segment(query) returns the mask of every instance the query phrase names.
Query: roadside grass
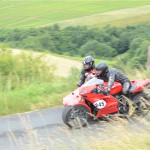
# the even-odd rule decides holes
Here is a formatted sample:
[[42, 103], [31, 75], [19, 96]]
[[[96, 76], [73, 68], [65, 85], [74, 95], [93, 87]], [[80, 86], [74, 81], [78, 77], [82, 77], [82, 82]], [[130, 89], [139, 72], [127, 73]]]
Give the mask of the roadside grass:
[[79, 146], [81, 150], [84, 150], [86, 146], [86, 150], [94, 149], [95, 150], [99, 150], [101, 149], [106, 150], [111, 149], [118, 150], [122, 149], [123, 150], [129, 149], [136, 150], [142, 150], [140, 149], [148, 150], [150, 147], [150, 143], [149, 145], [150, 139], [149, 141], [150, 135], [149, 133], [150, 129], [150, 125], [148, 121], [145, 121], [145, 119], [139, 118], [139, 123], [141, 123], [143, 127], [138, 127], [135, 123], [128, 125], [128, 120], [126, 123], [126, 121], [122, 119], [119, 121], [109, 122], [110, 124], [105, 126], [107, 126], [107, 127], [103, 129], [104, 128], [99, 128], [99, 132], [96, 132], [97, 136], [101, 137], [99, 138], [98, 138], [94, 136], [89, 136], [89, 139], [85, 138], [81, 141], [80, 142], [80, 146]]
[[[0, 26], [4, 28], [22, 28], [37, 27], [46, 26], [56, 22], [79, 18], [96, 14], [100, 14], [106, 12], [111, 12], [122, 9], [131, 8], [142, 6], [150, 4], [150, 2], [146, 0], [141, 1], [127, 0], [128, 1], [120, 0], [112, 0], [108, 2], [107, 0], [96, 0], [94, 1], [90, 0], [86, 1], [82, 0], [61, 1], [63, 0], [57, 1], [45, 1], [47, 0], [39, 1], [18, 1], [13, 0], [9, 1], [0, 1]], [[143, 16], [142, 11], [145, 11], [143, 10], [145, 9], [141, 10], [141, 16]], [[134, 14], [132, 13], [131, 13], [127, 15], [129, 16]]]
[[[145, 127], [145, 129], [139, 128], [135, 126], [136, 129], [132, 129], [134, 128], [134, 126], [128, 127], [128, 128], [121, 125], [115, 125], [109, 129], [105, 129], [107, 130], [106, 133], [108, 137], [103, 138], [105, 139], [99, 140], [96, 138], [90, 138], [92, 139], [87, 141], [88, 145], [88, 149], [100, 150], [101, 149], [106, 150], [110, 149], [117, 150], [123, 149], [122, 150], [130, 149], [135, 150], [139, 150], [143, 149], [144, 150], [148, 150], [150, 147], [150, 139], [149, 141], [150, 136], [149, 131], [149, 124], [148, 126], [148, 127]], [[147, 124], [148, 124], [150, 123], [148, 121]]]
[[[149, 122], [145, 118], [139, 117], [133, 119], [137, 121], [129, 122], [128, 120], [121, 118], [117, 120], [119, 121], [111, 121], [107, 122], [101, 121], [94, 125], [89, 125], [86, 127], [79, 129], [74, 129], [70, 130], [67, 126], [55, 127], [55, 131], [53, 131], [47, 126], [43, 126], [43, 130], [50, 134], [46, 134], [45, 136], [41, 135], [41, 132], [37, 129], [39, 128], [33, 129], [32, 127], [28, 122], [30, 121], [20, 115], [20, 119], [22, 122], [23, 127], [25, 128], [24, 132], [19, 138], [15, 137], [15, 133], [11, 131], [7, 134], [12, 143], [14, 142], [17, 144], [18, 148], [22, 147], [22, 148], [30, 150], [49, 150], [53, 149], [58, 150], [67, 150], [71, 149], [88, 150], [94, 149], [95, 150], [102, 150], [100, 149], [106, 150], [111, 149], [116, 150], [120, 150], [120, 149], [124, 150], [128, 149], [129, 150], [149, 150], [150, 146], [150, 126]], [[41, 118], [39, 119], [43, 120], [42, 116], [40, 116]], [[62, 136], [57, 136], [60, 135]]]
[[66, 80], [54, 79], [54, 81], [48, 82], [36, 83], [32, 83], [29, 85], [23, 88], [10, 91], [8, 91], [0, 93], [0, 115], [7, 115], [11, 114], [24, 112], [31, 111], [44, 108], [62, 105], [62, 98], [67, 95], [70, 91], [72, 87], [68, 83], [62, 82]]
[[[0, 52], [0, 116], [5, 115], [30, 111], [38, 109], [50, 107], [55, 106], [62, 105], [62, 98], [72, 91], [76, 84], [75, 80], [77, 80], [79, 73], [77, 68], [72, 68], [70, 75], [68, 74], [66, 78], [65, 77], [55, 76], [54, 73], [56, 68], [53, 63], [46, 63], [45, 60], [46, 54], [42, 53], [31, 53], [33, 52], [18, 53], [18, 50], [15, 54], [14, 52], [3, 45], [1, 45]], [[58, 61], [58, 57], [57, 59], [56, 61]]]
[[[55, 67], [51, 64], [46, 64], [43, 60], [43, 54], [37, 55], [31, 55], [30, 53], [26, 54], [22, 53], [17, 55], [14, 55], [11, 50], [6, 47], [4, 46], [6, 45], [0, 45], [0, 115], [4, 115], [19, 112], [23, 112], [29, 110], [31, 110], [31, 104], [38, 103], [41, 95], [43, 94], [51, 91], [51, 84], [54, 78], [54, 74], [53, 73], [55, 69]], [[55, 88], [55, 84], [54, 86], [53, 90]], [[55, 91], [58, 91], [59, 87], [58, 89]], [[39, 96], [37, 99], [37, 95]]]
[[[68, 94], [72, 91], [77, 88], [76, 84], [79, 79], [80, 75], [80, 71], [76, 68], [72, 68], [71, 74], [66, 78], [57, 77], [53, 78], [53, 80], [48, 82], [44, 82], [38, 83], [39, 82], [32, 83], [25, 87], [20, 89], [13, 90], [2, 92], [0, 94], [0, 116], [18, 113], [36, 110], [51, 107], [59, 106], [63, 104], [63, 103], [62, 99]], [[141, 71], [137, 70], [127, 70], [126, 68], [126, 73], [128, 77], [132, 80], [139, 79], [143, 79], [150, 78], [150, 76], [144, 69], [142, 74]]]

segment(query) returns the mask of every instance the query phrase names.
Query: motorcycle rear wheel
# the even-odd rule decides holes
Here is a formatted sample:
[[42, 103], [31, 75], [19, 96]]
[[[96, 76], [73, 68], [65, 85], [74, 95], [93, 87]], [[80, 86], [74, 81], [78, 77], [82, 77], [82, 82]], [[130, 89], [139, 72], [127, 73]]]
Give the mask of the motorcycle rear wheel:
[[136, 108], [136, 110], [135, 114], [145, 116], [143, 115], [147, 115], [150, 111], [150, 93], [144, 91], [142, 92], [137, 94], [133, 97], [133, 101]]
[[120, 114], [131, 117], [133, 115], [134, 111], [134, 107], [132, 101], [125, 96], [122, 95], [122, 98], [120, 102], [119, 111]]
[[87, 125], [89, 120], [90, 120], [90, 114], [89, 116], [90, 112], [89, 111], [85, 106], [81, 105], [76, 105], [78, 106], [67, 106], [65, 107], [63, 112], [62, 115], [63, 122], [69, 127], [72, 128], [79, 128], [83, 127]]

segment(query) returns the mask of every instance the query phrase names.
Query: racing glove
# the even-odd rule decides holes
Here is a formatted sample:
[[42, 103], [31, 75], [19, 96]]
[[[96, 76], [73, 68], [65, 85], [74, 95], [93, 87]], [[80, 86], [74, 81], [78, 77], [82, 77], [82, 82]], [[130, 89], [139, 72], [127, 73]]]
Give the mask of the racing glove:
[[78, 88], [79, 87], [84, 83], [80, 80], [78, 83], [77, 83]]
[[111, 91], [109, 89], [103, 90], [102, 90], [99, 88], [96, 89], [97, 93], [103, 94], [106, 95]]
[[110, 91], [111, 90], [107, 89], [100, 92], [103, 93], [105, 95], [107, 95]]

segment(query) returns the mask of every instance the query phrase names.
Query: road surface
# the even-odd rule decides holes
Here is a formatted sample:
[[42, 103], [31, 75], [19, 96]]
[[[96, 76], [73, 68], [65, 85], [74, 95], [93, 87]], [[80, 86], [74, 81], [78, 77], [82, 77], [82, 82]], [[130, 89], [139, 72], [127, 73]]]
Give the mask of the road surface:
[[[0, 150], [54, 150], [61, 150], [71, 149], [74, 150], [78, 149], [77, 145], [84, 146], [87, 144], [80, 142], [87, 140], [89, 137], [102, 138], [106, 132], [107, 127], [112, 125], [108, 122], [104, 121], [92, 123], [89, 126], [82, 129], [78, 129], [74, 130], [70, 129], [65, 125], [63, 124], [62, 117], [62, 112], [64, 108], [62, 107], [54, 107], [56, 108], [45, 109], [27, 113], [8, 116], [2, 117], [0, 117]], [[138, 120], [135, 119], [133, 122], [138, 124], [135, 126], [143, 127]], [[149, 116], [148, 119], [146, 120], [149, 120]], [[127, 124], [128, 125], [132, 123]]]

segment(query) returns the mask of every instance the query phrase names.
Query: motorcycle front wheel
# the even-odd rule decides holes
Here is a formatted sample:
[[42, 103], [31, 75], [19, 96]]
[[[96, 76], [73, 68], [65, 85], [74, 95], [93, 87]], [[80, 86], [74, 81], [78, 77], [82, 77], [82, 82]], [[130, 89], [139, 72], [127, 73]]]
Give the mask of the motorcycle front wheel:
[[67, 106], [65, 107], [63, 112], [62, 115], [63, 122], [69, 127], [72, 128], [79, 128], [83, 127], [87, 125], [89, 120], [90, 120], [90, 114], [89, 110], [84, 106], [82, 105], [78, 105], [76, 106]]

